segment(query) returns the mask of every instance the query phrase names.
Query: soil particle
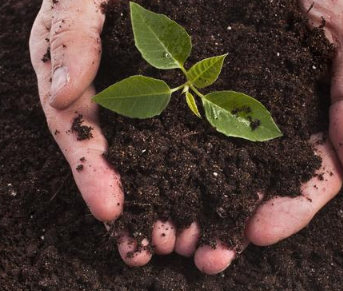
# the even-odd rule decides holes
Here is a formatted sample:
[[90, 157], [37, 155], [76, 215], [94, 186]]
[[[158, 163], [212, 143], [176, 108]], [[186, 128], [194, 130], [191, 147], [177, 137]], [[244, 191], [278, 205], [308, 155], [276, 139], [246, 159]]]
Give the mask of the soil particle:
[[250, 126], [253, 131], [256, 130], [260, 125], [261, 127], [261, 121], [257, 119], [255, 120], [254, 121], [251, 117], [249, 118], [248, 116], [248, 119], [250, 119]]
[[78, 115], [73, 121], [71, 129], [72, 132], [76, 132], [77, 134], [77, 140], [81, 141], [84, 140], [93, 138], [93, 135], [91, 131], [94, 129], [90, 126], [83, 125], [84, 119], [83, 121], [83, 116], [82, 114], [78, 114]]
[[101, 3], [100, 6], [101, 12], [104, 14], [106, 14], [107, 8], [107, 2], [105, 1]]
[[48, 47], [47, 50], [47, 52], [43, 55], [42, 60], [42, 62], [46, 63], [47, 62], [51, 60], [51, 54], [50, 47]]
[[85, 167], [81, 164], [77, 166], [76, 169], [78, 172], [81, 172], [84, 168]]

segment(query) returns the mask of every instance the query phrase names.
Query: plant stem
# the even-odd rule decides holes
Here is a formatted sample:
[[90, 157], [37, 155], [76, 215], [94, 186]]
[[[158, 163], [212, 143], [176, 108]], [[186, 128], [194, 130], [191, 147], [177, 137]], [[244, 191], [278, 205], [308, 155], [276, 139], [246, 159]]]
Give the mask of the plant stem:
[[175, 88], [171, 89], [171, 93], [173, 93], [182, 89], [186, 86], [187, 83], [184, 84], [179, 86]]
[[200, 92], [192, 85], [190, 85], [190, 87], [195, 94], [201, 98], [202, 98], [206, 97]]
[[183, 89], [182, 94], [184, 94], [188, 92], [189, 92], [189, 85], [190, 84], [186, 83]]
[[180, 68], [184, 74], [186, 77], [187, 75], [187, 70], [183, 67], [185, 66], [181, 65]]

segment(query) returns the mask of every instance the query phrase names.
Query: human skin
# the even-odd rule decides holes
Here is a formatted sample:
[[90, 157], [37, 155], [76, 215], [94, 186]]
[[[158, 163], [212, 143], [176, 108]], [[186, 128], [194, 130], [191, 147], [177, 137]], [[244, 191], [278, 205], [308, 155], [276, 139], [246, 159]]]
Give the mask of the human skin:
[[[97, 105], [90, 100], [96, 94], [92, 83], [97, 73], [101, 56], [101, 42], [100, 37], [105, 17], [101, 10], [102, 0], [43, 0], [42, 6], [33, 26], [30, 39], [31, 60], [37, 76], [40, 100], [51, 132], [70, 165], [77, 185], [92, 214], [98, 219], [106, 223], [117, 219], [123, 211], [124, 195], [121, 187], [119, 174], [101, 155], [107, 151], [108, 146], [99, 125]], [[343, 3], [339, 0], [322, 0], [319, 6], [316, 2], [308, 14], [314, 27], [321, 24], [323, 15], [326, 21], [325, 31], [327, 36], [337, 48], [337, 55], [334, 61], [331, 92], [332, 100], [330, 111], [330, 140], [321, 145], [315, 142], [321, 135], [316, 135], [311, 138], [315, 151], [323, 160], [319, 173], [325, 173], [322, 182], [315, 178], [301, 186], [302, 195], [296, 198], [278, 197], [258, 205], [251, 219], [247, 223], [245, 233], [245, 247], [250, 243], [262, 246], [271, 245], [297, 232], [307, 225], [316, 213], [339, 192], [342, 185], [343, 141]], [[209, 274], [216, 274], [227, 268], [236, 256], [236, 251], [228, 248], [219, 241], [216, 250], [206, 246], [196, 248], [201, 226], [194, 222], [190, 228], [178, 232], [171, 221], [165, 222], [157, 221], [153, 228], [151, 243], [144, 239], [143, 245], [151, 244], [155, 246], [155, 250], [158, 255], [166, 255], [175, 252], [184, 256], [194, 256], [196, 266], [203, 272]], [[127, 264], [133, 266], [141, 266], [149, 262], [151, 255], [148, 251], [135, 252], [137, 245], [126, 232], [118, 245], [119, 254]], [[78, 141], [76, 134], [70, 131], [71, 123], [76, 116], [75, 112], [83, 115], [85, 125], [93, 127], [93, 139]], [[300, 6], [306, 12], [310, 8], [314, 0], [300, 0]], [[42, 58], [50, 46], [52, 59], [43, 63]], [[80, 172], [75, 170], [85, 156], [84, 169]], [[134, 257], [128, 257], [127, 252], [134, 252]]]

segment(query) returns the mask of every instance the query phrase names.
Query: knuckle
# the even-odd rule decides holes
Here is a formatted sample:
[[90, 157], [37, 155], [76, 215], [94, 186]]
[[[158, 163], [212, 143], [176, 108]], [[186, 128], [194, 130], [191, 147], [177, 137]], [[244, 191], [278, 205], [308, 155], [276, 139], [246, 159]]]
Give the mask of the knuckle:
[[97, 27], [88, 25], [90, 24], [84, 24], [84, 20], [80, 19], [72, 19], [68, 17], [59, 17], [53, 21], [50, 37], [50, 41], [52, 54], [53, 57], [52, 62], [62, 62], [65, 55], [66, 50], [70, 50], [74, 46], [83, 46], [84, 50], [82, 51], [89, 53], [90, 49], [96, 53], [101, 53], [101, 43], [99, 31]]
[[31, 57], [34, 67], [36, 67], [37, 63], [37, 62], [41, 60], [44, 53], [43, 54], [44, 49], [46, 53], [46, 48], [48, 45], [49, 38], [50, 28], [47, 27], [40, 24], [38, 17], [33, 25], [30, 35], [29, 42], [29, 46]]

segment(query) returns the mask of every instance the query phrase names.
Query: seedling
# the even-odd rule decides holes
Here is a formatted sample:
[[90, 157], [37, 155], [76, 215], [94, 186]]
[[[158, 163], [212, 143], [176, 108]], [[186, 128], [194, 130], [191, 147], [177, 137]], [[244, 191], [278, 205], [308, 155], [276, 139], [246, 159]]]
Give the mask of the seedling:
[[136, 3], [130, 1], [131, 19], [135, 43], [142, 56], [148, 63], [156, 68], [165, 70], [174, 69], [179, 69], [185, 74], [187, 82], [173, 89], [168, 86], [164, 81], [139, 75], [127, 78], [109, 87], [95, 96], [93, 100], [100, 105], [126, 117], [144, 119], [159, 115], [167, 106], [173, 93], [181, 90], [190, 109], [197, 117], [202, 118], [194, 95], [201, 99], [199, 103], [202, 103], [204, 114], [211, 125], [220, 132], [228, 136], [242, 138], [252, 141], [267, 141], [283, 135], [273, 120], [269, 111], [257, 100], [242, 93], [231, 91], [214, 92], [204, 95], [198, 90], [214, 84], [221, 72], [227, 54], [205, 59], [197, 63], [187, 71], [183, 65], [191, 53], [192, 46], [191, 39], [184, 28], [164, 15], [148, 11]]

